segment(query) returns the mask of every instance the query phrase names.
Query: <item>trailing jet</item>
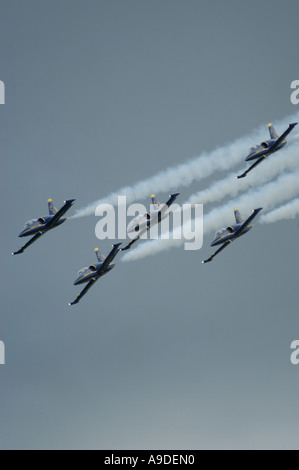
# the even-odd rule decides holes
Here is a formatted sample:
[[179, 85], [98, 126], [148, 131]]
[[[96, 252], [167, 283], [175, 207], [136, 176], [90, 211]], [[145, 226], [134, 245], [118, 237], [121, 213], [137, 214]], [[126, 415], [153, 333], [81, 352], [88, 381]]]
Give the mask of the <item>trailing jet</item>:
[[169, 216], [170, 211], [168, 211], [169, 207], [173, 204], [179, 195], [179, 193], [176, 193], [168, 196], [171, 198], [164, 204], [160, 204], [157, 200], [155, 194], [151, 195], [152, 205], [151, 211], [145, 214], [136, 217], [132, 220], [128, 226], [128, 233], [139, 232], [137, 236], [128, 243], [122, 250], [123, 251], [130, 249], [133, 244], [148, 230], [155, 225], [159, 223], [164, 219]]
[[94, 249], [97, 257], [98, 263], [82, 269], [78, 272], [78, 276], [73, 285], [79, 285], [84, 283], [88, 283], [85, 287], [76, 298], [73, 302], [69, 303], [69, 305], [77, 304], [98, 279], [110, 271], [115, 265], [114, 259], [117, 254], [120, 250], [119, 245], [120, 247], [121, 243], [113, 244], [113, 248], [107, 257], [100, 254], [98, 248]]
[[27, 222], [23, 230], [18, 236], [21, 237], [33, 236], [29, 241], [16, 252], [12, 253], [14, 256], [21, 253], [45, 233], [50, 230], [60, 225], [66, 221], [66, 217], [62, 217], [70, 208], [74, 203], [76, 199], [72, 199], [65, 201], [65, 203], [59, 211], [54, 207], [52, 199], [48, 199], [49, 216], [41, 217], [37, 219], [33, 219]]
[[237, 177], [238, 179], [246, 177], [246, 175], [258, 165], [267, 157], [273, 153], [283, 148], [287, 143], [285, 139], [298, 123], [289, 124], [288, 129], [279, 137], [271, 123], [268, 125], [270, 136], [270, 140], [265, 141], [260, 144], [255, 146], [250, 149], [250, 154], [246, 157], [245, 161], [253, 161], [255, 160], [254, 164], [250, 166], [247, 170]]
[[236, 224], [223, 229], [218, 230], [215, 235], [215, 239], [213, 241], [211, 246], [223, 245], [206, 260], [201, 262], [204, 263], [211, 262], [215, 256], [219, 253], [225, 248], [232, 242], [236, 239], [248, 232], [254, 225], [250, 225], [251, 222], [263, 208], [257, 208], [259, 209], [254, 209], [252, 214], [245, 222], [238, 209], [234, 209]]

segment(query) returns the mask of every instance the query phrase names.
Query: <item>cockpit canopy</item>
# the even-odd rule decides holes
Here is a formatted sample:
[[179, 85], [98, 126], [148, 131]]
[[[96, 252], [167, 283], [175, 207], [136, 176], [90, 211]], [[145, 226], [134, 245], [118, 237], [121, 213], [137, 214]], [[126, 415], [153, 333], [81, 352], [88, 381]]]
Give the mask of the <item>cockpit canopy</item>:
[[221, 236], [221, 234], [222, 236], [225, 231], [226, 233], [226, 228], [221, 228], [223, 229], [219, 229], [215, 234], [215, 238], [217, 238]]
[[78, 277], [82, 276], [85, 272], [89, 270], [89, 268], [87, 267], [85, 267], [81, 269], [78, 271]]
[[25, 223], [25, 227], [23, 228], [27, 228], [37, 223], [38, 223], [38, 219], [32, 219], [30, 220]]
[[235, 229], [233, 226], [230, 226], [226, 228], [223, 228], [219, 230], [215, 233], [215, 238], [217, 238], [221, 237], [224, 233], [234, 233]]
[[265, 149], [269, 148], [270, 147], [270, 143], [267, 141], [265, 141], [260, 144], [258, 144], [250, 148], [250, 152], [254, 152], [257, 151], [258, 148], [261, 147]]

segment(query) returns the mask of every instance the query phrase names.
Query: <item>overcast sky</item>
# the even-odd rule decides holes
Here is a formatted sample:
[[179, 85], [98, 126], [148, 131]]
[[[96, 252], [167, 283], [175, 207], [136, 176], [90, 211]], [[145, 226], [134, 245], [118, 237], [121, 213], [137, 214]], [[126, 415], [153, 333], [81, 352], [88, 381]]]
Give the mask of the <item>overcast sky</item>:
[[[290, 363], [290, 343], [299, 337], [298, 304], [298, 219], [266, 225], [257, 224], [250, 234], [236, 242], [206, 267], [200, 261], [209, 255], [213, 233], [206, 237], [199, 253], [176, 249], [132, 263], [118, 263], [113, 272], [101, 279], [76, 307], [67, 306], [81, 290], [73, 285], [78, 269], [95, 262], [94, 248], [98, 246], [103, 254], [109, 253], [111, 241], [100, 242], [95, 236], [96, 216], [67, 221], [63, 226], [46, 235], [19, 257], [10, 256], [24, 241], [17, 238], [26, 220], [47, 214], [47, 199], [51, 196], [58, 207], [68, 198], [77, 198], [70, 213], [107, 194], [237, 138], [264, 124], [267, 138], [267, 125], [299, 110], [290, 101], [290, 83], [298, 77], [298, 1], [236, 1], [170, 0], [0, 1], [0, 78], [6, 85], [6, 104], [0, 107], [1, 162], [2, 262], [0, 337], [6, 348], [6, 366], [0, 366], [0, 449], [190, 449], [299, 448], [298, 368]], [[218, 173], [186, 188], [177, 187], [182, 202], [224, 175]], [[157, 194], [162, 201], [168, 197], [167, 180], [164, 193]], [[229, 226], [238, 197], [227, 217]], [[244, 155], [240, 155], [240, 170], [244, 169]], [[205, 205], [204, 213], [218, 205]]]

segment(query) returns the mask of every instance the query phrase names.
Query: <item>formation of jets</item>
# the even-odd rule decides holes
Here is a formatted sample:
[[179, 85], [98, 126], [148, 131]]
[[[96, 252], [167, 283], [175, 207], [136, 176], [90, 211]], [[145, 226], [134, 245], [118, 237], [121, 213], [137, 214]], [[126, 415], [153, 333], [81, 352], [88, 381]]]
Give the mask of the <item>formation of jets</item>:
[[[114, 244], [112, 249], [106, 257], [100, 253], [97, 247], [95, 251], [97, 258], [97, 263], [84, 268], [79, 271], [76, 279], [74, 285], [87, 284], [70, 305], [77, 304], [99, 278], [111, 271], [115, 265], [114, 259], [120, 251], [124, 251], [130, 249], [145, 232], [169, 216], [171, 206], [179, 196], [179, 192], [171, 195], [166, 203], [160, 204], [157, 200], [155, 194], [151, 195], [152, 207], [150, 211], [133, 219], [128, 226], [128, 233], [139, 233], [124, 247], [120, 249], [121, 243]], [[26, 224], [19, 237], [33, 237], [17, 251], [12, 253], [14, 255], [20, 254], [44, 234], [50, 230], [57, 227], [66, 221], [65, 213], [69, 210], [74, 203], [76, 199], [71, 199], [64, 201], [64, 205], [58, 210], [54, 207], [52, 199], [48, 199], [48, 205], [49, 215], [30, 220]], [[262, 209], [261, 207], [253, 210], [251, 215], [244, 221], [238, 209], [234, 209], [235, 219], [235, 224], [217, 231], [211, 246], [220, 246], [209, 258], [201, 263], [206, 263], [211, 262], [220, 252], [236, 239], [249, 232], [253, 226], [251, 223]], [[286, 131], [279, 137], [272, 124], [268, 124], [270, 139], [250, 149], [250, 153], [245, 159], [245, 161], [254, 161], [253, 165], [236, 178], [243, 178], [266, 158], [275, 152], [283, 148], [287, 143], [285, 139], [298, 123], [293, 123], [288, 126]]]
[[[66, 221], [64, 215], [74, 203], [75, 199], [67, 200], [59, 211], [54, 207], [52, 199], [48, 199], [48, 203], [49, 215], [44, 217], [33, 219], [27, 222], [19, 237], [32, 236], [30, 240], [17, 251], [12, 253], [14, 255], [20, 254], [46, 232], [57, 227]], [[78, 273], [77, 279], [75, 280], [74, 285], [87, 284], [74, 301], [69, 303], [69, 305], [76, 305], [89, 290], [99, 278], [110, 272], [115, 265], [114, 259], [120, 250], [121, 243], [116, 243], [107, 257], [101, 254], [98, 248], [95, 249], [97, 259], [97, 263], [81, 269]], [[170, 212], [169, 209], [180, 194], [176, 193], [169, 196], [169, 200], [164, 204], [160, 204], [154, 195], [151, 196], [152, 204], [152, 209], [148, 213], [134, 218], [128, 226], [128, 233], [138, 232], [138, 235], [122, 250], [127, 250], [140, 238], [143, 233], [169, 216]]]

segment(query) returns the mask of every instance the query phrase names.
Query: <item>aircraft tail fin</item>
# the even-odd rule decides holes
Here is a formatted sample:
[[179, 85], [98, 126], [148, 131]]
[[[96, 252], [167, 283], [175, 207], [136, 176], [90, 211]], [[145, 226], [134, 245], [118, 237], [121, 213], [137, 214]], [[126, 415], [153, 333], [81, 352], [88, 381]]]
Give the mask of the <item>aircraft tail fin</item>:
[[155, 195], [153, 194], [152, 193], [151, 198], [152, 203], [155, 207], [156, 208], [160, 206], [160, 204], [157, 200]]
[[241, 215], [239, 210], [235, 208], [234, 211], [236, 222], [238, 224], [243, 223], [244, 221], [243, 217]]
[[278, 135], [271, 123], [269, 123], [268, 126], [269, 131], [270, 135], [270, 138], [273, 139], [278, 139], [279, 136]]
[[54, 205], [52, 199], [48, 199], [48, 203], [49, 215], [55, 215], [57, 213], [57, 209]]
[[101, 254], [98, 248], [94, 248], [96, 249], [94, 250], [96, 254], [97, 258], [99, 262], [103, 262], [105, 260], [105, 256]]

